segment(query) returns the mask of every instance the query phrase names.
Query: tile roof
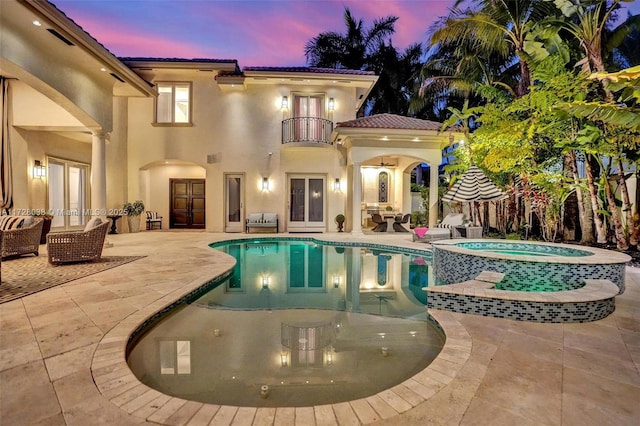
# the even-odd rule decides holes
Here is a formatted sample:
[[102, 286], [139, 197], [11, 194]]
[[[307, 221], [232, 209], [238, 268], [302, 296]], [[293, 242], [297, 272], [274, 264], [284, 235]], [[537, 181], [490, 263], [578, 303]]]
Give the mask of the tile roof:
[[312, 67], [277, 67], [257, 66], [243, 67], [243, 71], [256, 71], [279, 72], [309, 73], [326, 74], [362, 75], [375, 75], [375, 73], [371, 71], [367, 71], [347, 69], [322, 68]]
[[384, 113], [356, 119], [339, 123], [335, 127], [368, 128], [391, 129], [424, 130], [431, 130], [438, 131], [442, 128], [442, 123], [408, 117], [392, 114]]
[[138, 61], [149, 62], [165, 62], [204, 63], [235, 63], [238, 61], [234, 59], [224, 59], [202, 58], [169, 58], [147, 57], [119, 57], [118, 60], [125, 62], [129, 61], [130, 62]]

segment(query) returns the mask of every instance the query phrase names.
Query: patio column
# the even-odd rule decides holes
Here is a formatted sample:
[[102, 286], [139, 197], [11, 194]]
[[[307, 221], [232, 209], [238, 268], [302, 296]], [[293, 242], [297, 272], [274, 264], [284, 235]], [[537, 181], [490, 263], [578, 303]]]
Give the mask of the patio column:
[[438, 216], [438, 166], [431, 163], [430, 166], [429, 206], [429, 229], [435, 226], [437, 222]]
[[361, 211], [362, 189], [361, 164], [360, 162], [353, 162], [352, 185], [352, 227], [351, 234], [362, 234], [362, 222]]
[[106, 163], [105, 156], [106, 134], [103, 130], [92, 131], [92, 150], [91, 173], [91, 202], [92, 216], [98, 216], [106, 220]]

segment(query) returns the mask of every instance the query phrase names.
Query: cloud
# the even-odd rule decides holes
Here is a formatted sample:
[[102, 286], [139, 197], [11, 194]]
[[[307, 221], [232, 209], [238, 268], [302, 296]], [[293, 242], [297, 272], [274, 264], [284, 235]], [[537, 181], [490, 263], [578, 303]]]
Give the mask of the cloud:
[[185, 57], [206, 57], [224, 59], [238, 59], [241, 65], [273, 65], [288, 66], [305, 64], [304, 47], [306, 42], [322, 32], [331, 31], [345, 32], [343, 16], [345, 6], [349, 7], [356, 19], [362, 19], [367, 27], [376, 19], [390, 15], [400, 16], [392, 39], [395, 46], [402, 50], [412, 43], [425, 41], [425, 34], [431, 22], [445, 13], [453, 0], [243, 0], [170, 1], [166, 0], [142, 1], [84, 1], [58, 0], [57, 5], [68, 15], [117, 56]]

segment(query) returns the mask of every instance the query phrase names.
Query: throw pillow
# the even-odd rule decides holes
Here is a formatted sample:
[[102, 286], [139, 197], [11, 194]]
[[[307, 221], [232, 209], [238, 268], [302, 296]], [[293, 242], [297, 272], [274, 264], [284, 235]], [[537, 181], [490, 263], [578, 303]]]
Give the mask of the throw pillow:
[[418, 238], [423, 238], [424, 236], [428, 230], [429, 229], [425, 227], [421, 227], [419, 228], [414, 228], [414, 232]]
[[94, 217], [88, 221], [84, 229], [84, 232], [86, 232], [102, 224], [103, 223], [100, 217]]
[[24, 218], [19, 216], [4, 216], [0, 222], [0, 230], [12, 230], [19, 229], [22, 225]]

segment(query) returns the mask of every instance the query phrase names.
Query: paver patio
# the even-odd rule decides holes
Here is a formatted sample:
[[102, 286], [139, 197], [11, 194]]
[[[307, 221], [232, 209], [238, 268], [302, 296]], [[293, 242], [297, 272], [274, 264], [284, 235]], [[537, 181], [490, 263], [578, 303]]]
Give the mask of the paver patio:
[[[204, 424], [216, 416], [215, 424], [272, 424], [338, 424], [338, 419], [364, 420], [364, 412], [372, 423], [389, 425], [438, 424], [600, 425], [604, 424], [635, 425], [640, 423], [640, 268], [626, 267], [626, 293], [616, 298], [616, 311], [604, 320], [581, 324], [538, 324], [460, 314], [450, 314], [467, 330], [471, 343], [471, 354], [454, 379], [431, 396], [423, 395], [414, 407], [399, 414], [387, 410], [387, 403], [374, 400], [346, 405], [283, 410], [226, 409], [215, 414], [209, 405], [205, 411], [193, 403], [170, 411], [171, 398], [161, 395], [145, 408], [148, 412], [147, 420], [175, 424]], [[109, 349], [105, 336], [111, 336], [125, 320], [177, 297], [229, 268], [234, 260], [206, 246], [211, 242], [227, 239], [234, 235], [197, 232], [154, 232], [108, 236], [114, 247], [104, 249], [104, 255], [146, 255], [143, 259], [0, 305], [0, 425], [124, 425], [146, 423], [139, 415], [131, 415], [99, 391], [91, 371], [92, 359], [95, 368]], [[354, 239], [348, 234], [326, 234], [317, 237], [381, 243], [380, 237], [367, 235]], [[424, 247], [423, 243], [412, 243], [406, 235], [390, 235], [384, 241], [406, 247]], [[405, 399], [409, 400], [416, 394], [406, 392]]]

